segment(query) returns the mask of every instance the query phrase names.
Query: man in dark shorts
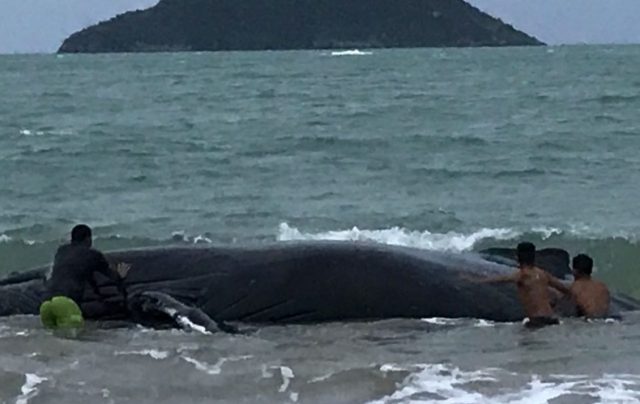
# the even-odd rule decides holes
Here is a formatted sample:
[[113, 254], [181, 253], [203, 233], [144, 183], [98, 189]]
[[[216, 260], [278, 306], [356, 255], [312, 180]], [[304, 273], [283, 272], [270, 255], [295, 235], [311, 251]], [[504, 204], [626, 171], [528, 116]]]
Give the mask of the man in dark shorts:
[[71, 233], [71, 242], [60, 247], [56, 253], [51, 275], [47, 282], [48, 298], [62, 296], [72, 300], [80, 306], [87, 283], [91, 286], [96, 295], [101, 298], [100, 292], [95, 280], [94, 275], [97, 271], [115, 282], [120, 291], [124, 293], [124, 289], [122, 285], [122, 279], [126, 274], [128, 267], [119, 267], [116, 271], [111, 269], [109, 264], [103, 254], [92, 248], [92, 232], [88, 226], [82, 224], [74, 227]]
[[574, 277], [574, 281], [570, 288], [572, 298], [577, 307], [578, 315], [590, 318], [601, 318], [606, 317], [609, 313], [610, 293], [606, 285], [599, 281], [592, 279], [593, 262], [592, 258], [585, 254], [579, 254], [573, 258], [572, 265]]
[[537, 328], [549, 325], [559, 324], [559, 320], [555, 316], [551, 304], [551, 297], [549, 287], [553, 288], [564, 294], [570, 294], [570, 289], [557, 279], [543, 270], [535, 266], [535, 259], [536, 249], [533, 243], [527, 242], [522, 242], [517, 247], [517, 256], [519, 267], [517, 272], [507, 275], [477, 280], [477, 282], [486, 283], [512, 283], [516, 284], [518, 292], [518, 296], [523, 306], [525, 314], [529, 320], [524, 324], [529, 328]]

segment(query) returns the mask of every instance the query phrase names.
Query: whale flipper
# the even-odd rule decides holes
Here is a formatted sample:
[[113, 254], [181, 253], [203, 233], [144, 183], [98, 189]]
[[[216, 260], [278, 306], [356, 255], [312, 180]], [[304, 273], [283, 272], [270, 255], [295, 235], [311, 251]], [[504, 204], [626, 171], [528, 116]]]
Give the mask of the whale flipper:
[[182, 303], [169, 295], [165, 293], [154, 291], [145, 291], [130, 297], [129, 308], [136, 322], [154, 327], [161, 325], [170, 325], [189, 330], [193, 330], [205, 333], [211, 333], [221, 331], [229, 333], [238, 333], [239, 331], [234, 327], [221, 321], [217, 321], [212, 319], [200, 309]]

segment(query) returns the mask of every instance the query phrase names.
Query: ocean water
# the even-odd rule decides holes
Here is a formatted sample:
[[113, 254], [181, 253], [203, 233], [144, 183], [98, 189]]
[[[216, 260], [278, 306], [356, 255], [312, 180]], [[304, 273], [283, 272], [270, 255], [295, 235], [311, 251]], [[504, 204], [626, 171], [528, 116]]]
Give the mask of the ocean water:
[[[637, 74], [640, 46], [582, 47], [205, 53], [194, 54], [0, 56], [0, 274], [48, 263], [74, 223], [85, 222], [94, 227], [97, 246], [105, 250], [152, 245], [207, 243], [225, 245], [299, 239], [369, 240], [431, 249], [475, 250], [491, 246], [511, 246], [523, 239], [595, 256], [598, 276], [615, 289], [640, 297], [640, 222], [637, 214], [640, 198], [640, 79]], [[640, 397], [640, 366], [635, 362], [640, 331], [632, 316], [621, 323], [584, 324], [576, 321], [533, 333], [523, 331], [521, 325], [433, 319], [265, 328], [245, 337], [134, 330], [90, 330], [79, 341], [51, 337], [32, 317], [0, 319], [0, 402], [513, 402], [636, 402]]]

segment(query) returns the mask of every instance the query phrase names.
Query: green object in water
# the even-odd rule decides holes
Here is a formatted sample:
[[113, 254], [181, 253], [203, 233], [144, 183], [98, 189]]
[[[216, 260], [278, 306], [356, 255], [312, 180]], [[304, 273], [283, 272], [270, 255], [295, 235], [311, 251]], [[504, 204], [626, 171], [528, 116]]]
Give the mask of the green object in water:
[[62, 296], [56, 296], [50, 300], [43, 302], [40, 308], [40, 316], [42, 324], [47, 328], [55, 330], [82, 329], [84, 325], [84, 320], [80, 308], [72, 299]]

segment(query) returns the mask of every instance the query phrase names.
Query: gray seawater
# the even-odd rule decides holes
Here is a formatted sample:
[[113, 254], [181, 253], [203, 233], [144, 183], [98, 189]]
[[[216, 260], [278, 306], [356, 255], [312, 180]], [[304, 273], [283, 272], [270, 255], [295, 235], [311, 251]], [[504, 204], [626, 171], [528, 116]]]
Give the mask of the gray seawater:
[[[594, 255], [600, 276], [616, 289], [640, 296], [638, 201], [640, 197], [640, 125], [636, 115], [640, 107], [639, 46], [482, 49], [376, 50], [369, 54], [334, 55], [328, 51], [126, 55], [0, 56], [0, 274], [47, 263], [74, 223], [87, 222], [95, 228], [98, 247], [106, 250], [138, 246], [197, 243], [238, 244], [297, 239], [368, 240], [436, 249], [465, 250], [511, 245], [522, 239]], [[622, 323], [584, 324], [576, 321], [532, 333], [515, 324], [496, 325], [473, 321], [422, 320], [264, 328], [245, 338], [143, 330], [90, 330], [78, 341], [49, 336], [31, 317], [0, 319], [0, 401], [14, 402], [405, 402], [410, 401], [519, 402], [631, 402], [640, 399], [640, 366], [636, 362], [640, 329], [633, 314]]]

